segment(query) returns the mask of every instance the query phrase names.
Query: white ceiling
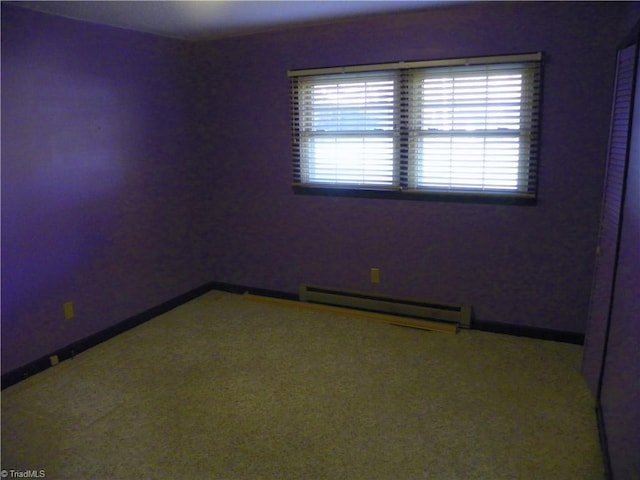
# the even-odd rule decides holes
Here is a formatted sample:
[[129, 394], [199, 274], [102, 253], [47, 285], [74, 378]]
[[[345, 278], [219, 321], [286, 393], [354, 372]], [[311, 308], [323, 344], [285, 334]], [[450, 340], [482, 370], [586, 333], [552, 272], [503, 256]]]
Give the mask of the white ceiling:
[[9, 2], [24, 7], [70, 18], [166, 36], [194, 40], [239, 35], [304, 23], [317, 23], [359, 16], [424, 9], [451, 3], [457, 0], [313, 0], [259, 1], [184, 0], [180, 1], [25, 1]]

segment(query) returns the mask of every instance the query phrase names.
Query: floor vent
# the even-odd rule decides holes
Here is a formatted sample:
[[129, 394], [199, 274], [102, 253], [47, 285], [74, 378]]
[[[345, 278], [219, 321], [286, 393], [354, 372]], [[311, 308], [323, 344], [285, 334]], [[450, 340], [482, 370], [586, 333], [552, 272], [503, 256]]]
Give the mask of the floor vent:
[[471, 307], [430, 302], [369, 294], [307, 285], [302, 285], [299, 289], [299, 301], [358, 309], [373, 312], [392, 314], [416, 318], [440, 321], [457, 324], [461, 327], [470, 328], [471, 324]]

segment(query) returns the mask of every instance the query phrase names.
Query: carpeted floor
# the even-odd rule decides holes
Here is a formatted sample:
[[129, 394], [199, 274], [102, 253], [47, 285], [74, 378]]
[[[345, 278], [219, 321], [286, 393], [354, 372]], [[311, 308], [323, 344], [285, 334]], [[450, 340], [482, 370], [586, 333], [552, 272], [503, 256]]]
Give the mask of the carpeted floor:
[[480, 479], [601, 480], [604, 476], [592, 400], [579, 371], [582, 350], [580, 346], [466, 330], [450, 335], [369, 322], [346, 315], [258, 303], [241, 296], [213, 291], [2, 392], [2, 470], [44, 470], [48, 479], [280, 479], [339, 480]]

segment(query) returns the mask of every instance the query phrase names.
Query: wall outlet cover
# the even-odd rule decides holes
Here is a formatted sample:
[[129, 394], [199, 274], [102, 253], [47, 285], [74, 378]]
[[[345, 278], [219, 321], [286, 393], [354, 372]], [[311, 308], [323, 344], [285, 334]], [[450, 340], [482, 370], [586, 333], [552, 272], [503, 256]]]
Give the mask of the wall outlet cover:
[[74, 307], [72, 302], [67, 302], [63, 305], [65, 320], [70, 320], [74, 318], [75, 314]]

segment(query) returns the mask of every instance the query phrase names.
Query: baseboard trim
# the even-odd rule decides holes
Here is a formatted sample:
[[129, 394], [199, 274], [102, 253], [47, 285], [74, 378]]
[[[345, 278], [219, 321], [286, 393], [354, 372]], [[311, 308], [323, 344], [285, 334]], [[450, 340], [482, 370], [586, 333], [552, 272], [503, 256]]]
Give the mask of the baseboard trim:
[[[236, 294], [248, 293], [254, 295], [289, 300], [299, 301], [299, 294], [221, 282], [210, 282], [196, 288], [122, 321], [97, 333], [59, 349], [16, 369], [1, 375], [1, 389], [4, 389], [51, 367], [50, 357], [57, 356], [58, 360], [62, 361], [72, 358], [76, 355], [175, 308], [212, 290], [218, 290]], [[530, 327], [474, 320], [471, 325], [472, 329], [490, 332], [583, 345], [585, 340], [583, 334]]]
[[1, 380], [1, 389], [3, 390], [31, 376], [41, 372], [52, 366], [50, 358], [56, 355], [59, 362], [72, 358], [76, 355], [146, 322], [216, 288], [217, 284], [213, 283], [205, 284], [169, 300], [107, 328], [50, 353], [25, 365], [2, 375]]
[[579, 345], [583, 345], [585, 336], [579, 333], [533, 327], [492, 322], [473, 320], [471, 328], [482, 331], [505, 334], [516, 336], [561, 342]]
[[236, 294], [243, 294], [248, 293], [252, 295], [269, 297], [281, 299], [298, 301], [299, 297], [297, 293], [289, 293], [275, 290], [265, 289], [254, 287], [234, 284], [219, 282], [212, 282], [208, 285], [212, 285], [212, 289], [223, 291]]
[[609, 453], [607, 437], [604, 416], [601, 403], [598, 400], [596, 407], [596, 414], [598, 429], [599, 440], [602, 454], [605, 472], [605, 480], [613, 480], [611, 461]]

